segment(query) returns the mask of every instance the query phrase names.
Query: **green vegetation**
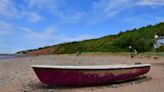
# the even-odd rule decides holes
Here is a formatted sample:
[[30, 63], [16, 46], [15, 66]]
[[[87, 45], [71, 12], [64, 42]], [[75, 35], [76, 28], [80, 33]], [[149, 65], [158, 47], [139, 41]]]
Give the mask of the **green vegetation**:
[[[152, 25], [151, 25], [144, 27], [138, 29], [128, 30], [124, 32], [120, 32], [119, 34], [115, 35], [103, 36], [105, 37], [100, 38], [87, 40], [76, 42], [74, 42], [64, 43], [52, 46], [46, 47], [46, 48], [53, 47], [54, 47], [54, 52], [49, 54], [56, 54], [71, 53], [75, 53], [77, 50], [83, 52], [125, 52], [129, 51], [129, 48], [127, 47], [131, 46], [134, 47], [137, 51], [141, 52], [145, 52], [154, 51], [153, 46], [155, 40], [154, 39], [154, 35], [164, 36], [164, 23], [158, 23], [160, 24]], [[44, 49], [44, 48], [40, 48], [40, 49]], [[37, 50], [39, 50], [38, 49], [34, 49]], [[163, 50], [163, 47], [162, 48]]]
[[161, 46], [155, 50], [159, 51], [157, 52], [164, 52], [164, 46]]

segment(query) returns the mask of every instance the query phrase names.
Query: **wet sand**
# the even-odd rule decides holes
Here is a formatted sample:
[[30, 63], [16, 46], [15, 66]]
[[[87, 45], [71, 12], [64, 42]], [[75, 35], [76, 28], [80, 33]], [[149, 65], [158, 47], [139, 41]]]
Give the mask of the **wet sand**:
[[[77, 57], [74, 55], [45, 55], [47, 56], [27, 57], [4, 59], [0, 59], [0, 91], [3, 92], [103, 92], [154, 92], [163, 92], [164, 88], [164, 58], [162, 57], [156, 58], [138, 57], [131, 59], [130, 57], [126, 56], [120, 56], [100, 55], [83, 55], [79, 57]], [[147, 63], [151, 63], [152, 65], [151, 69], [148, 74], [135, 80], [119, 83], [103, 85], [98, 86], [80, 87], [50, 87], [41, 83], [40, 82], [36, 76], [30, 65], [37, 64], [56, 65], [102, 65], [111, 64], [130, 63], [134, 63], [136, 62]]]

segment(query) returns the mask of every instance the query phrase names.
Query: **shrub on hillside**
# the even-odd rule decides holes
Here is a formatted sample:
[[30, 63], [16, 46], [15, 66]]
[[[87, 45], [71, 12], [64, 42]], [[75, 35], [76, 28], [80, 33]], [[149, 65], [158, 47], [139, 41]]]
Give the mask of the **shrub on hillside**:
[[157, 52], [164, 52], [164, 46], [161, 46], [155, 50], [159, 51]]

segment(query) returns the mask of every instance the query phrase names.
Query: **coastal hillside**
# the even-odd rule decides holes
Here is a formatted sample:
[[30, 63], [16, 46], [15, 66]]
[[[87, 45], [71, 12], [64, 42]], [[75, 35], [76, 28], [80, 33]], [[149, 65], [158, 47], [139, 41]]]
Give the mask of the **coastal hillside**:
[[141, 52], [152, 51], [153, 49], [154, 39], [154, 35], [164, 36], [164, 22], [161, 22], [161, 23], [154, 25], [150, 25], [143, 27], [135, 29], [129, 30], [127, 30], [123, 32], [121, 32], [115, 35], [110, 35], [99, 38], [87, 40], [81, 41], [77, 41], [65, 43], [55, 45], [51, 46], [43, 47], [36, 49], [24, 51], [17, 52], [17, 54], [22, 53], [32, 55], [58, 54], [63, 54], [68, 53], [66, 54], [72, 53], [76, 53], [77, 51], [84, 52], [125, 52], [129, 51], [128, 47], [130, 46], [134, 47], [137, 51]]

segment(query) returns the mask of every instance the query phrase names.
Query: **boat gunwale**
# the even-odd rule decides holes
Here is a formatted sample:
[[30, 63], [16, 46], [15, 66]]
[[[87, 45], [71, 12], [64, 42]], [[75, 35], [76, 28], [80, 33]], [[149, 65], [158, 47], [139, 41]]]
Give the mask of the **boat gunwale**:
[[138, 68], [149, 67], [152, 65], [150, 64], [128, 64], [130, 65], [126, 64], [120, 64], [118, 65], [92, 65], [88, 66], [90, 65], [84, 66], [85, 65], [81, 66], [72, 66], [74, 65], [70, 66], [66, 66], [60, 65], [62, 66], [56, 65], [31, 65], [32, 68], [49, 69], [53, 69], [66, 70], [105, 70], [112, 69], [110, 70], [117, 69], [125, 69]]

